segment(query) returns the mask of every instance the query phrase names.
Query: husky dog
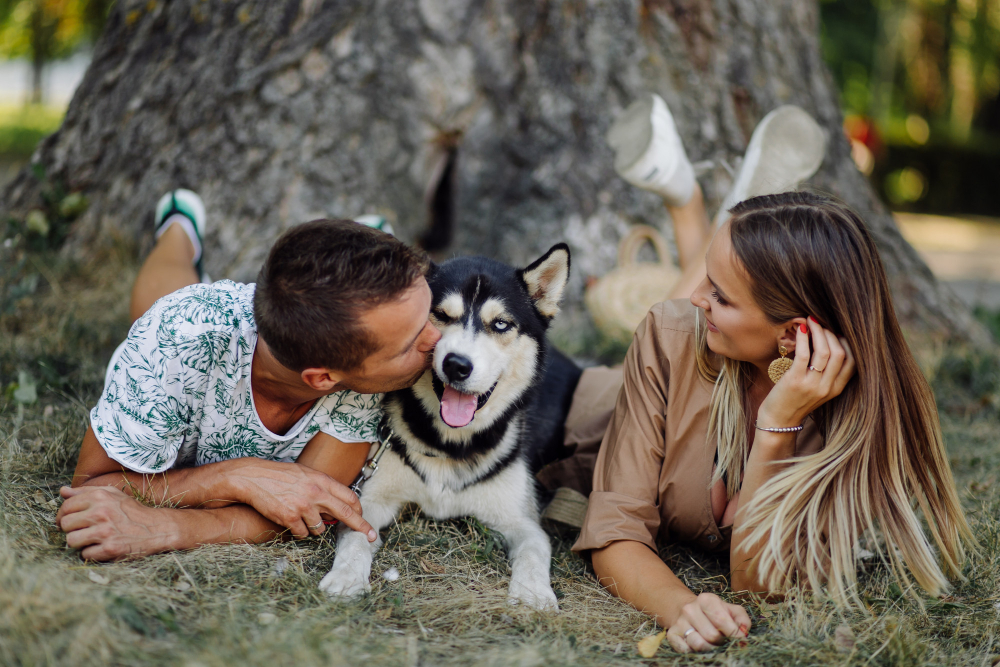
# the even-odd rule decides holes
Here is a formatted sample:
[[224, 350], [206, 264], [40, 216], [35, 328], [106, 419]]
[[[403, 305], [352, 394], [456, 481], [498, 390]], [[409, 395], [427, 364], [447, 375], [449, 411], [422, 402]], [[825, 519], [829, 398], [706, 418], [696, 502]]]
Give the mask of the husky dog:
[[[405, 503], [416, 502], [427, 516], [438, 519], [472, 515], [504, 537], [512, 566], [508, 600], [540, 609], [559, 609], [549, 580], [550, 542], [539, 524], [539, 496], [534, 474], [543, 465], [563, 455], [563, 424], [581, 371], [569, 359], [546, 344], [546, 329], [556, 313], [569, 275], [570, 259], [567, 245], [559, 243], [526, 268], [520, 270], [483, 257], [458, 258], [433, 267], [428, 279], [433, 294], [431, 319], [443, 334], [435, 349], [432, 366], [413, 387], [387, 394], [383, 402], [391, 445], [364, 488], [361, 500], [364, 516], [376, 531], [390, 524]], [[366, 536], [340, 526], [334, 565], [319, 587], [331, 596], [352, 597], [368, 591], [372, 558], [382, 538], [369, 545]]]

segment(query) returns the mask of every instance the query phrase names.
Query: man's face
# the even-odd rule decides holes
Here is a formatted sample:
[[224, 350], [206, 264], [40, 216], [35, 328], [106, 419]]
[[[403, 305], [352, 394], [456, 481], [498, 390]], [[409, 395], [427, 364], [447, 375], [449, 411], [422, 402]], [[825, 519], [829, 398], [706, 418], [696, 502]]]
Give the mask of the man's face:
[[442, 335], [429, 321], [431, 291], [425, 279], [420, 277], [400, 298], [366, 310], [361, 315], [361, 323], [377, 342], [377, 351], [367, 357], [360, 367], [342, 377], [341, 385], [359, 393], [378, 393], [396, 390], [412, 386], [430, 365], [433, 349]]

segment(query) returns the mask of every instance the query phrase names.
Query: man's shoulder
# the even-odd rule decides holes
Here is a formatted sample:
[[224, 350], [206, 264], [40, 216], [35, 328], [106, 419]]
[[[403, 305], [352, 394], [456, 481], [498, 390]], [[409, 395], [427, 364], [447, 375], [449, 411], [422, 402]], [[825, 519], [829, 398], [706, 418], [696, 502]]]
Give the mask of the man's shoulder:
[[255, 328], [253, 309], [254, 284], [241, 284], [226, 279], [214, 283], [189, 285], [161, 298], [137, 321], [137, 325], [148, 327], [156, 322], [157, 329], [165, 326], [180, 329], [193, 329], [204, 330], [233, 328], [238, 329]]
[[329, 395], [321, 399], [314, 418], [316, 430], [320, 430], [339, 439], [343, 442], [374, 442], [377, 438], [377, 428], [382, 415], [381, 408], [383, 394], [362, 394], [347, 390], [343, 390]]

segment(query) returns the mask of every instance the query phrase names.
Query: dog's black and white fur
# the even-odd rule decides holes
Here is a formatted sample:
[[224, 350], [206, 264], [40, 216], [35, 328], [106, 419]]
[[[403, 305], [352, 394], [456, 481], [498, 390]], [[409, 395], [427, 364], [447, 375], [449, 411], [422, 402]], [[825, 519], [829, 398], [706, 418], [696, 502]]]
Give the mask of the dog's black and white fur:
[[[442, 332], [431, 367], [412, 388], [386, 394], [384, 405], [388, 423], [395, 435], [375, 474], [365, 484], [361, 501], [365, 518], [377, 531], [390, 524], [405, 503], [416, 502], [426, 515], [439, 519], [472, 515], [505, 538], [512, 569], [508, 600], [540, 609], [559, 609], [549, 581], [550, 542], [539, 524], [539, 495], [533, 473], [562, 453], [563, 424], [580, 371], [567, 357], [547, 345], [545, 333], [557, 311], [570, 269], [569, 247], [560, 243], [522, 271], [484, 257], [456, 258], [433, 268], [428, 279], [433, 294], [432, 321]], [[355, 596], [368, 590], [372, 558], [382, 539], [370, 544], [365, 536], [340, 526], [334, 565], [319, 586], [331, 596]]]

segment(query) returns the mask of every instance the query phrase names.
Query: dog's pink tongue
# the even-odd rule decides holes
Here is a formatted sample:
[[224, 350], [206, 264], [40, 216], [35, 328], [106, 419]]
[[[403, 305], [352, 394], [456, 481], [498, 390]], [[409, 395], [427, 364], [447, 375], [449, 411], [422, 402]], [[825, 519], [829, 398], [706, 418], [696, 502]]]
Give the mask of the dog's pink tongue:
[[446, 384], [441, 400], [441, 417], [449, 426], [457, 428], [467, 425], [473, 420], [478, 401], [476, 396], [459, 392]]

